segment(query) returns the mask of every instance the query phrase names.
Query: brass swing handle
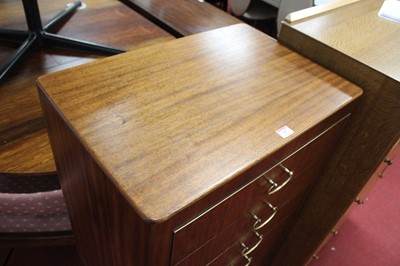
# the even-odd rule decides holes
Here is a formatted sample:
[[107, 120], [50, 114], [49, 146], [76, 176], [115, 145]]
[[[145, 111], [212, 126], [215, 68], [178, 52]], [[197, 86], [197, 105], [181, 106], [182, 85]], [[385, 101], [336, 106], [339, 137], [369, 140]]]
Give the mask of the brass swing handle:
[[246, 262], [245, 266], [249, 266], [250, 265], [252, 261], [252, 257], [248, 257], [247, 255], [241, 255], [246, 259], [247, 263]]
[[262, 221], [257, 215], [253, 214], [252, 215], [255, 220], [256, 220], [254, 224], [253, 223], [253, 228], [254, 230], [258, 230], [262, 228], [270, 222], [276, 214], [278, 209], [278, 208], [274, 206], [270, 203], [268, 201], [264, 201], [269, 208], [272, 212], [272, 213], [263, 223]]
[[[246, 261], [246, 262], [245, 266], [249, 266], [252, 262], [252, 257], [250, 257], [246, 255], [241, 254], [243, 255], [242, 256]], [[234, 266], [231, 262], [228, 266]]]
[[257, 231], [253, 231], [256, 236], [257, 236], [259, 240], [258, 241], [253, 247], [249, 248], [244, 242], [240, 241], [241, 246], [245, 249], [242, 250], [242, 256], [246, 258], [249, 254], [255, 250], [261, 243], [263, 239], [263, 235], [259, 234]]
[[269, 178], [265, 178], [267, 182], [271, 185], [268, 191], [268, 195], [270, 195], [278, 191], [284, 187], [292, 178], [294, 174], [294, 172], [289, 170], [289, 169], [284, 166], [280, 164], [279, 165], [284, 171], [288, 176], [286, 180], [281, 184], [279, 185], [273, 181], [273, 180]]

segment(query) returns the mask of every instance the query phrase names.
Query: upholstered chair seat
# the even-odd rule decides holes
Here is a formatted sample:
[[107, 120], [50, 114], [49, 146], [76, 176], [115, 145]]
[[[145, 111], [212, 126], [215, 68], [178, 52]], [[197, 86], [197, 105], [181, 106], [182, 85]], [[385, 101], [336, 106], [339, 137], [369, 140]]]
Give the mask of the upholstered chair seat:
[[[12, 247], [20, 242], [25, 243], [24, 238], [29, 240], [40, 239], [39, 244], [43, 243], [43, 238], [50, 237], [55, 244], [54, 239], [60, 236], [65, 240], [68, 238], [66, 243], [70, 244], [73, 240], [70, 221], [61, 189], [59, 183], [57, 174], [0, 174], [0, 246], [8, 246]], [[17, 242], [15, 240], [22, 240]]]
[[0, 232], [6, 232], [10, 233], [17, 232], [42, 232], [65, 231], [71, 230], [71, 227], [61, 190], [29, 193], [0, 193]]

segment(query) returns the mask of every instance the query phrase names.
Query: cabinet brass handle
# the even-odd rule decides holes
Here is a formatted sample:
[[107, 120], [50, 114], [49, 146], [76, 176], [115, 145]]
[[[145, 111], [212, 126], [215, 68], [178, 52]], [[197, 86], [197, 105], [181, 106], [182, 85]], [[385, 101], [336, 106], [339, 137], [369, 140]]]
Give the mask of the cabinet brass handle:
[[248, 257], [247, 255], [242, 254], [242, 256], [247, 260], [247, 264], [246, 262], [245, 266], [249, 266], [250, 265], [252, 261], [252, 257]]
[[278, 209], [278, 208], [274, 206], [270, 203], [268, 201], [264, 201], [267, 205], [272, 211], [272, 213], [263, 223], [262, 221], [257, 215], [253, 214], [252, 215], [255, 220], [256, 220], [254, 224], [253, 223], [253, 228], [254, 230], [258, 230], [262, 228], [270, 222], [276, 214]]
[[[242, 254], [242, 257], [246, 259], [247, 262], [246, 262], [245, 266], [249, 266], [250, 265], [252, 261], [252, 257], [250, 257], [246, 255]], [[234, 266], [231, 262], [228, 266]]]
[[279, 165], [284, 171], [288, 176], [288, 178], [280, 185], [279, 185], [272, 180], [273, 179], [266, 178], [266, 180], [271, 186], [268, 191], [268, 195], [270, 195], [280, 190], [281, 189], [290, 181], [294, 174], [294, 172], [289, 170], [289, 169], [284, 166], [280, 164]]
[[240, 242], [241, 246], [245, 249], [242, 250], [242, 255], [245, 256], [249, 255], [252, 252], [260, 245], [263, 239], [263, 235], [259, 234], [257, 231], [253, 231], [255, 235], [259, 238], [258, 242], [256, 244], [255, 243], [253, 247], [249, 248], [244, 242]]

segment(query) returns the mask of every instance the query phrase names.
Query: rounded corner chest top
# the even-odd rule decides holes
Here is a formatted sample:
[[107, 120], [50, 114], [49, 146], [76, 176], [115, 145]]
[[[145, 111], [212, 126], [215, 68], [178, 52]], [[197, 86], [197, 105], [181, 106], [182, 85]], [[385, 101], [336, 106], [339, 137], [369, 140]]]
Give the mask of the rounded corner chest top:
[[[203, 265], [214, 262], [219, 266], [232, 259], [232, 265], [238, 259], [257, 263], [256, 250], [269, 250], [287, 226], [319, 171], [345, 120], [351, 111], [351, 103], [361, 95], [361, 89], [284, 47], [262, 33], [244, 24], [239, 24], [148, 47], [42, 77], [38, 81], [39, 92], [47, 122], [51, 141], [78, 244], [86, 263], [92, 265], [116, 265], [116, 261], [125, 265]], [[90, 245], [88, 238], [102, 236], [98, 245]], [[125, 253], [133, 249], [138, 250], [129, 255]], [[259, 261], [265, 261], [267, 257], [259, 256]]]

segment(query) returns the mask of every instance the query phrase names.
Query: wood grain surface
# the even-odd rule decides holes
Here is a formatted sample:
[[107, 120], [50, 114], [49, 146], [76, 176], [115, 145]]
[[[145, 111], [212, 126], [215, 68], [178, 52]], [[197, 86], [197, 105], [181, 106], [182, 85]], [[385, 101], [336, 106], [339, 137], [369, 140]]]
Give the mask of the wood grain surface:
[[121, 192], [131, 203], [144, 220], [159, 222], [164, 220], [229, 180], [278, 148], [288, 141], [274, 131], [286, 125], [294, 131], [293, 138], [306, 131], [319, 121], [348, 104], [362, 93], [359, 88], [306, 59], [279, 45], [276, 41], [244, 24], [239, 24], [134, 51], [62, 71], [39, 78], [38, 85], [59, 111], [85, 147]]
[[285, 17], [285, 21], [289, 23], [292, 23], [297, 22], [301, 20], [309, 18], [313, 16], [322, 14], [322, 13], [330, 11], [341, 7], [347, 5], [360, 1], [361, 0], [338, 0], [330, 2], [328, 1], [327, 3], [314, 6], [297, 11], [290, 13]]
[[284, 24], [279, 41], [303, 55], [328, 68], [363, 88], [364, 93], [359, 105], [353, 115], [340, 143], [336, 148], [324, 174], [316, 185], [310, 198], [300, 215], [288, 238], [276, 258], [275, 265], [285, 265], [302, 264], [306, 262], [346, 211], [363, 187], [368, 181], [387, 153], [400, 137], [400, 65], [397, 60], [400, 56], [400, 51], [397, 46], [400, 41], [400, 27], [398, 23], [381, 18], [378, 13], [383, 1], [365, 0], [292, 24]]
[[150, 1], [146, 0], [119, 0], [129, 6], [150, 20], [175, 36], [178, 37], [186, 36], [236, 24], [241, 23], [242, 21], [204, 1], [192, 0], [181, 0], [178, 2], [166, 0], [154, 0]]
[[[6, 81], [0, 85], [0, 172], [41, 172], [56, 171], [40, 107], [35, 84], [35, 80], [41, 75], [56, 71], [95, 60], [101, 56], [44, 48], [46, 49], [37, 50], [28, 55]], [[130, 9], [117, 1], [107, 0], [88, 0], [86, 9], [79, 10], [57, 31], [62, 35], [98, 43], [105, 44], [130, 50], [136, 48], [174, 39], [173, 37]], [[26, 24], [21, 1], [4, 0], [0, 2], [0, 28], [26, 30]], [[43, 24], [50, 19], [65, 7], [70, 1], [60, 1], [38, 0]], [[0, 63], [5, 62], [17, 47], [17, 44], [0, 41]]]
[[[379, 1], [363, 0], [363, 1], [351, 4], [347, 6], [341, 7], [319, 16], [307, 20], [292, 24], [293, 29], [321, 42], [325, 45], [371, 68], [385, 76], [400, 82], [400, 65], [397, 59], [400, 58], [400, 50], [396, 49], [400, 39], [400, 28], [398, 23], [383, 18], [377, 15], [383, 1]], [[321, 60], [327, 61], [327, 55], [320, 54], [319, 50], [314, 50], [313, 53], [320, 56]], [[295, 44], [290, 43], [291, 46], [304, 46], [304, 42], [299, 42]], [[283, 43], [289, 36], [280, 38]], [[364, 82], [369, 82], [367, 76], [364, 76]], [[342, 66], [329, 66], [339, 68]], [[322, 19], [324, 23], [321, 23]]]

